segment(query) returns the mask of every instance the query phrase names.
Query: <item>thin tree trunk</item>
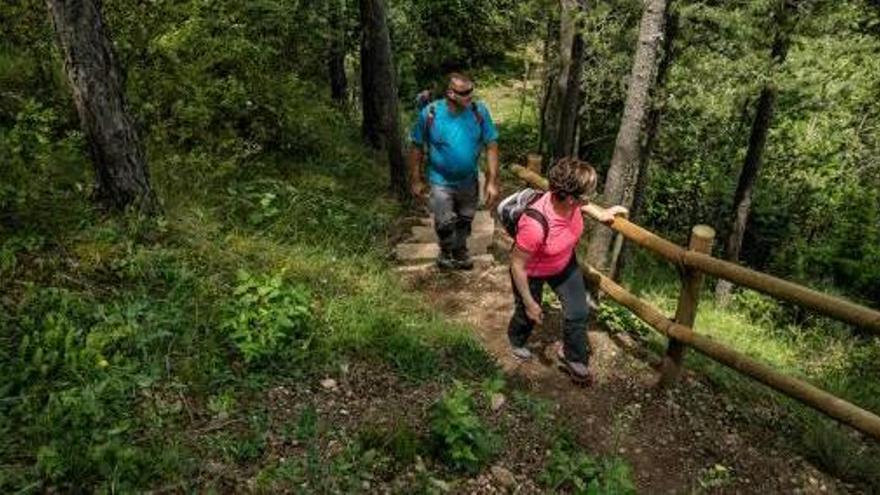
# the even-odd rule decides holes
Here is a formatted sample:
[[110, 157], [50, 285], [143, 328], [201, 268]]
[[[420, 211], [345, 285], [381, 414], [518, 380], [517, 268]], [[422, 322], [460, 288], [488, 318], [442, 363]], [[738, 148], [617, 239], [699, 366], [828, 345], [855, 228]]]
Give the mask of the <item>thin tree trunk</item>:
[[582, 25], [581, 19], [585, 6], [578, 0], [560, 0], [559, 55], [555, 71], [551, 79], [544, 118], [544, 130], [547, 147], [548, 162], [553, 162], [560, 157], [569, 155], [573, 152], [576, 127], [581, 98], [580, 84], [583, 53], [583, 41], [580, 32]]
[[[734, 212], [732, 225], [725, 244], [725, 259], [734, 263], [738, 262], [751, 208], [753, 190], [760, 170], [768, 132], [772, 122], [777, 91], [772, 81], [764, 86], [758, 100], [756, 113], [749, 139], [748, 149], [738, 181], [734, 197]], [[783, 63], [787, 54], [789, 36], [786, 25], [790, 9], [794, 9], [794, 5], [785, 0], [776, 12], [776, 32], [771, 52], [771, 71], [775, 72], [779, 65]], [[722, 306], [729, 304], [731, 297], [732, 283], [719, 278], [715, 288], [716, 303]]]
[[409, 190], [398, 116], [398, 95], [390, 39], [383, 0], [360, 0], [360, 14], [362, 31], [361, 52], [361, 75], [363, 118], [363, 135], [374, 149], [387, 150], [390, 172], [391, 190], [399, 198], [405, 200], [409, 199]]
[[331, 97], [336, 103], [344, 104], [347, 99], [348, 82], [345, 70], [345, 57], [346, 53], [345, 36], [345, 5], [343, 0], [328, 0], [329, 4], [328, 21], [330, 33], [328, 52], [328, 66], [331, 90]]
[[[547, 130], [548, 111], [550, 96], [555, 82], [554, 71], [551, 65], [551, 49], [552, 41], [556, 38], [552, 17], [548, 15], [546, 25], [546, 34], [543, 45], [543, 50], [542, 65], [543, 71], [541, 96], [539, 113], [540, 126], [538, 135], [539, 139], [537, 147], [537, 152], [546, 156], [545, 149]], [[542, 163], [542, 172], [546, 173], [549, 160], [545, 158]]]
[[115, 59], [98, 1], [94, 0], [46, 0], [64, 60], [64, 68], [71, 87], [74, 100], [96, 172], [95, 199], [108, 208], [121, 209], [132, 207], [145, 212], [153, 212], [158, 205], [150, 184], [148, 168], [143, 145], [139, 137], [125, 97], [122, 76]]
[[[658, 135], [661, 121], [664, 113], [668, 96], [666, 89], [666, 83], [669, 69], [675, 57], [674, 44], [678, 27], [678, 16], [671, 12], [666, 22], [662, 56], [658, 68], [657, 79], [653, 96], [646, 129], [640, 169], [638, 173], [632, 207], [629, 216], [632, 221], [639, 223], [642, 219], [642, 209], [654, 144]], [[632, 255], [634, 249], [632, 243], [624, 243], [612, 276], [612, 280], [619, 281], [621, 274]]]
[[[631, 209], [633, 203], [637, 180], [643, 158], [645, 132], [651, 102], [650, 95], [656, 81], [665, 22], [667, 4], [666, 0], [647, 0], [640, 25], [638, 46], [635, 54], [623, 116], [617, 138], [614, 152], [604, 185], [603, 198], [608, 205], [619, 204]], [[606, 273], [614, 273], [614, 267], [610, 258], [613, 235], [610, 229], [600, 227], [594, 230], [588, 248], [588, 260], [596, 268]]]
[[568, 72], [568, 81], [566, 85], [566, 90], [562, 98], [559, 119], [559, 123], [553, 159], [571, 155], [575, 152], [575, 142], [583, 93], [581, 89], [582, 69], [584, 46], [583, 39], [579, 32], [581, 23], [579, 22], [575, 26], [576, 32], [572, 40], [570, 68]]
[[[734, 262], [738, 261], [751, 207], [753, 190], [761, 166], [763, 151], [765, 147], [767, 134], [771, 123], [777, 91], [770, 84], [763, 88], [759, 98], [757, 110], [751, 131], [747, 154], [739, 177], [734, 199], [734, 214], [733, 223], [725, 244], [725, 259]], [[715, 297], [717, 303], [723, 306], [729, 303], [732, 285], [729, 281], [719, 279], [716, 285]]]

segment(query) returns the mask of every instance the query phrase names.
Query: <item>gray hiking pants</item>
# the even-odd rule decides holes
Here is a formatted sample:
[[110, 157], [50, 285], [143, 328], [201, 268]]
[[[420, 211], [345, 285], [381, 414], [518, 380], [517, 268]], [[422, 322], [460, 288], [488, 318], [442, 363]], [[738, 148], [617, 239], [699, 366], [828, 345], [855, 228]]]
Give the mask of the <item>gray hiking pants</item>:
[[471, 232], [471, 225], [477, 209], [479, 197], [478, 186], [478, 181], [476, 177], [472, 180], [453, 187], [436, 185], [432, 184], [430, 188], [429, 208], [434, 216], [434, 224], [440, 247], [442, 252], [450, 256], [458, 256], [467, 253], [467, 240]]
[[[541, 278], [528, 277], [529, 291], [536, 302], [541, 303], [544, 283], [549, 284], [561, 301], [564, 315], [563, 332], [563, 347], [566, 360], [588, 364], [590, 351], [585, 332], [589, 314], [583, 277], [573, 253], [570, 261], [563, 271], [553, 276]], [[508, 328], [509, 341], [515, 348], [524, 346], [534, 327], [534, 322], [527, 316], [523, 300], [516, 288], [511, 273], [511, 279], [515, 300], [515, 309]]]

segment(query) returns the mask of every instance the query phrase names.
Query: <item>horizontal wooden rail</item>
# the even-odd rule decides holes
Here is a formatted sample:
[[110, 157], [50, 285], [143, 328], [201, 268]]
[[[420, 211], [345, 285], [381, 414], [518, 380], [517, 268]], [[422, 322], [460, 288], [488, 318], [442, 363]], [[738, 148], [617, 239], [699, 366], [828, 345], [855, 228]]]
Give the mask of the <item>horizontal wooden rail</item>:
[[[660, 237], [622, 217], [618, 217], [607, 225], [627, 238], [666, 259], [681, 266], [693, 268], [714, 276], [805, 307], [839, 320], [880, 334], [880, 312], [866, 307], [801, 286], [797, 284], [700, 253], [688, 250]], [[513, 170], [518, 176], [532, 185], [544, 189], [548, 186], [545, 178], [520, 166], [514, 165]], [[600, 208], [594, 204], [584, 210], [596, 220]]]
[[669, 320], [659, 311], [643, 300], [630, 293], [597, 270], [581, 262], [581, 267], [587, 277], [596, 282], [601, 291], [628, 309], [654, 329], [670, 338], [676, 339], [718, 362], [749, 376], [780, 392], [824, 413], [869, 435], [875, 439], [880, 441], [880, 417], [872, 413], [801, 380], [781, 374], [768, 366], [730, 349], [708, 338], [695, 333], [689, 328]]

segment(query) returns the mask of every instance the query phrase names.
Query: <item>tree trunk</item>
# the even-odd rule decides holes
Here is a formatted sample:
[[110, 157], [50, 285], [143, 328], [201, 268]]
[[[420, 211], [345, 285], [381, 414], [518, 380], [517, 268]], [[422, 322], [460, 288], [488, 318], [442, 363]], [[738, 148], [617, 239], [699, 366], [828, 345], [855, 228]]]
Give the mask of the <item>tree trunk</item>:
[[[605, 181], [603, 199], [607, 205], [619, 204], [631, 209], [633, 203], [637, 180], [643, 158], [645, 132], [651, 101], [650, 95], [656, 81], [665, 21], [667, 4], [666, 0], [647, 0], [640, 25], [639, 40], [631, 72], [624, 111], [617, 137], [614, 153]], [[613, 233], [610, 229], [599, 227], [593, 231], [588, 248], [588, 259], [590, 264], [606, 273], [614, 273], [613, 263], [610, 258]]]
[[[748, 149], [738, 181], [733, 204], [734, 210], [733, 221], [725, 245], [725, 260], [738, 263], [750, 211], [753, 191], [760, 169], [767, 136], [772, 121], [777, 91], [772, 81], [765, 85], [761, 92], [749, 139]], [[789, 36], [787, 31], [786, 24], [789, 14], [788, 10], [794, 7], [784, 0], [783, 4], [776, 12], [776, 22], [777, 26], [771, 53], [771, 71], [775, 71], [777, 67], [783, 63], [787, 54]], [[722, 306], [728, 305], [731, 298], [732, 282], [720, 279], [716, 282], [715, 293], [716, 303]]]
[[390, 39], [383, 0], [360, 0], [360, 14], [362, 31], [361, 50], [361, 76], [363, 119], [363, 135], [373, 148], [387, 150], [390, 170], [391, 190], [399, 198], [405, 200], [409, 199], [409, 190], [398, 116], [398, 97]]
[[157, 206], [156, 198], [151, 188], [143, 144], [140, 140], [125, 97], [121, 72], [117, 65], [97, 0], [47, 0], [47, 6], [51, 16], [64, 60], [64, 67], [96, 172], [95, 199], [110, 209], [124, 209], [130, 207], [151, 213]]
[[[551, 49], [552, 41], [556, 39], [554, 27], [551, 16], [547, 16], [546, 29], [546, 35], [543, 44], [542, 65], [543, 71], [539, 117], [540, 123], [538, 137], [537, 153], [546, 156], [544, 147], [545, 143], [547, 119], [548, 105], [553, 86], [555, 85], [555, 81], [553, 71], [551, 67]], [[542, 172], [546, 173], [549, 160], [543, 159]]]
[[346, 103], [348, 84], [345, 68], [346, 40], [345, 21], [345, 4], [343, 0], [328, 0], [328, 21], [329, 27], [328, 66], [331, 90], [331, 97], [333, 101], [342, 104]]
[[583, 41], [580, 31], [582, 27], [581, 17], [586, 7], [578, 0], [560, 0], [559, 55], [555, 71], [551, 79], [544, 118], [544, 130], [549, 162], [554, 162], [558, 158], [573, 154], [578, 115], [581, 99], [581, 90], [580, 86], [583, 54]]
[[[659, 132], [660, 124], [667, 102], [666, 82], [670, 66], [675, 58], [674, 41], [677, 35], [678, 23], [678, 16], [671, 12], [666, 22], [662, 56], [659, 64], [654, 93], [645, 132], [644, 146], [642, 152], [642, 158], [635, 188], [633, 202], [629, 217], [633, 222], [640, 223], [642, 219], [642, 209], [645, 191], [648, 179], [648, 171], [655, 141]], [[632, 255], [634, 247], [631, 243], [624, 243], [611, 278], [616, 281], [620, 280], [621, 274]]]

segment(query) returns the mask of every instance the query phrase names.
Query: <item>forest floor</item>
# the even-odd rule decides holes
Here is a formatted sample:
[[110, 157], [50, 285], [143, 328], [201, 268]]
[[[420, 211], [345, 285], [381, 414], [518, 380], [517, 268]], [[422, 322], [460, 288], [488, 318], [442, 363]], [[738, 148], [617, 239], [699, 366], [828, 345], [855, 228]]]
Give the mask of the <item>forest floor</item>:
[[[512, 357], [506, 335], [507, 324], [513, 308], [510, 283], [506, 261], [500, 258], [496, 264], [469, 272], [444, 272], [431, 268], [406, 273], [407, 284], [424, 295], [424, 299], [450, 318], [473, 328], [488, 351], [495, 357], [509, 381], [555, 404], [557, 416], [568, 424], [585, 450], [594, 454], [621, 457], [631, 465], [638, 492], [645, 493], [734, 492], [739, 493], [841, 493], [849, 491], [847, 486], [822, 472], [798, 455], [773, 431], [749, 423], [741, 408], [700, 376], [686, 371], [678, 385], [663, 391], [656, 387], [658, 357], [626, 333], [611, 334], [594, 325], [587, 334], [593, 353], [590, 366], [596, 380], [589, 388], [577, 387], [556, 366], [551, 352], [560, 335], [560, 311], [552, 304], [544, 325], [537, 327], [529, 345], [536, 357], [524, 362]], [[527, 474], [542, 463], [533, 458], [533, 465], [512, 465]], [[529, 445], [515, 449], [529, 451]]]

